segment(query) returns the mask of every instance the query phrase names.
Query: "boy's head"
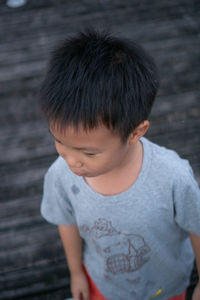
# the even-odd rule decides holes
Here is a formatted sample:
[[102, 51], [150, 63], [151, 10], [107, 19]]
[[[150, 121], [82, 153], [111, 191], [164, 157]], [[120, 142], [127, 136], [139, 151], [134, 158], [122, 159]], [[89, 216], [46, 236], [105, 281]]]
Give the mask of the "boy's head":
[[158, 81], [156, 69], [154, 63], [147, 53], [138, 45], [125, 39], [113, 37], [104, 32], [100, 33], [95, 31], [85, 31], [67, 40], [57, 48], [52, 56], [46, 76], [42, 85], [40, 101], [42, 108], [52, 128], [55, 125], [64, 131], [69, 125], [78, 130], [80, 126], [86, 130], [97, 128], [102, 124], [115, 134], [118, 134], [124, 143], [137, 126], [148, 118], [158, 87]]

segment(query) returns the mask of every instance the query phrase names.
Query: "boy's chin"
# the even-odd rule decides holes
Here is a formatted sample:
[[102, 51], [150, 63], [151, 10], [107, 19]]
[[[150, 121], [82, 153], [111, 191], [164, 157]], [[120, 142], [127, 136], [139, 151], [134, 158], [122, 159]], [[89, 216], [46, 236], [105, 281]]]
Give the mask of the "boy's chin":
[[89, 173], [82, 176], [85, 178], [96, 178], [104, 175], [108, 173], [109, 172], [101, 172], [97, 173]]
[[100, 175], [88, 174], [87, 174], [85, 175], [81, 176], [87, 179], [88, 178], [94, 178]]

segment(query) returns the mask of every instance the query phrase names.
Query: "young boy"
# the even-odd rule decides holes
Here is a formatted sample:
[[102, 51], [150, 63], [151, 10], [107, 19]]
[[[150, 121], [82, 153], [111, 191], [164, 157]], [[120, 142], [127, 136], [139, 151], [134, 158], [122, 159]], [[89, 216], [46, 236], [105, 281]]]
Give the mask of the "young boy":
[[[149, 127], [148, 117], [158, 88], [158, 81], [153, 61], [141, 47], [130, 41], [113, 37], [108, 34], [91, 31], [86, 31], [66, 40], [53, 54], [47, 74], [42, 86], [41, 99], [41, 106], [48, 120], [50, 132], [54, 138], [57, 151], [59, 156], [49, 169], [45, 177], [43, 201], [41, 207], [41, 213], [46, 220], [58, 225], [59, 231], [65, 251], [71, 276], [71, 289], [74, 300], [85, 299], [95, 300], [104, 299], [119, 300], [176, 299], [185, 299], [185, 290], [188, 284], [195, 254], [197, 265], [200, 272], [200, 193], [188, 161], [180, 158], [175, 152], [152, 143], [143, 137]], [[200, 300], [200, 282], [194, 291], [193, 300]]]

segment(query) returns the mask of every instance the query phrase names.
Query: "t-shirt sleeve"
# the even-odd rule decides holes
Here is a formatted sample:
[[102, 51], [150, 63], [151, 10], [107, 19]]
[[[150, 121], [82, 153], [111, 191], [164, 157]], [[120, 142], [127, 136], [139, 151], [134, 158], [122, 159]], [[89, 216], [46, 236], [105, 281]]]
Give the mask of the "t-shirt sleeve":
[[200, 190], [198, 185], [193, 175], [192, 169], [188, 163], [186, 163], [186, 167], [182, 169], [182, 172], [178, 175], [176, 175], [176, 182], [174, 188], [174, 201], [175, 221], [181, 228], [187, 232], [196, 233], [194, 234], [200, 235]]
[[43, 196], [43, 197], [41, 205], [41, 215], [49, 222], [58, 225], [75, 225], [76, 223], [74, 211], [67, 194], [60, 181], [59, 182], [59, 177], [50, 169], [46, 174], [44, 179]]

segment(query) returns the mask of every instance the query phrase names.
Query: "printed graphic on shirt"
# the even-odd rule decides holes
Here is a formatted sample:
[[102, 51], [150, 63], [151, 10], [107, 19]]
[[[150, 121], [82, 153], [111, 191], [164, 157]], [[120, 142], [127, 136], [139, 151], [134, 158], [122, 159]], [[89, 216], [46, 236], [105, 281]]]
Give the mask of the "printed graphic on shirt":
[[87, 225], [82, 225], [79, 229], [83, 232], [89, 234], [91, 237], [97, 253], [103, 257], [105, 261], [105, 271], [113, 275], [133, 272], [141, 268], [144, 264], [148, 262], [149, 258], [147, 254], [151, 251], [150, 248], [145, 241], [144, 238], [137, 234], [128, 234], [121, 232], [117, 231], [117, 229], [112, 226], [112, 222], [102, 218], [99, 218], [90, 229]]
[[80, 191], [80, 190], [74, 183], [71, 187], [71, 189], [74, 195], [78, 194]]
[[134, 284], [139, 284], [141, 281], [141, 279], [142, 278], [138, 277], [134, 279], [129, 279], [129, 278], [125, 280], [129, 283]]

